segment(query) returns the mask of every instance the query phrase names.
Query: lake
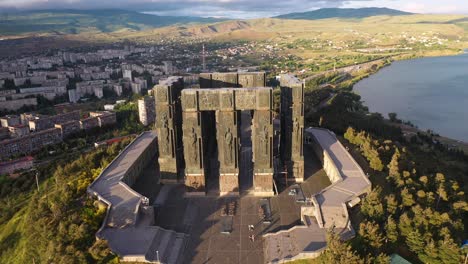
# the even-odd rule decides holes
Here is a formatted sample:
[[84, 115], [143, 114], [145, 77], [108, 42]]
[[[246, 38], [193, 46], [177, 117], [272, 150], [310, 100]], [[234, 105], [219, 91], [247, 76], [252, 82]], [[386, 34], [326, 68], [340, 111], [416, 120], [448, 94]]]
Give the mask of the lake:
[[361, 95], [362, 99], [371, 112], [378, 112], [388, 119], [388, 113], [395, 112], [399, 119], [410, 121], [423, 130], [431, 129], [440, 135], [463, 141], [468, 142], [468, 53], [458, 56], [426, 58], [395, 62], [377, 73], [361, 81], [354, 86], [355, 92]]

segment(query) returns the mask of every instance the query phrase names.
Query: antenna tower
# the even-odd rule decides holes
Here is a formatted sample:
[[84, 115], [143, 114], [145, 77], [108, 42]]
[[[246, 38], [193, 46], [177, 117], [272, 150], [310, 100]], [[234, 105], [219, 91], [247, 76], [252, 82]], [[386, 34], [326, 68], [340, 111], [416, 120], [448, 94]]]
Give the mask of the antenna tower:
[[206, 67], [205, 54], [205, 46], [203, 43], [202, 58], [202, 63], [203, 71], [206, 71]]

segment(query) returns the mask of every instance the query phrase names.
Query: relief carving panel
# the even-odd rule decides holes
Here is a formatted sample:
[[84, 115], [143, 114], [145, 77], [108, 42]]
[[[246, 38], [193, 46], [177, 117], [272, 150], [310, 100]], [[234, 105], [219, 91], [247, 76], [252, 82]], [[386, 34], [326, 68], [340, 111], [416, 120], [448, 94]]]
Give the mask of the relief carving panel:
[[236, 91], [235, 95], [236, 93], [235, 100], [236, 110], [248, 110], [255, 109], [256, 107], [256, 94], [255, 89], [240, 89]]
[[218, 110], [219, 108], [219, 91], [215, 90], [199, 90], [198, 95], [199, 93], [199, 107], [200, 111], [209, 111]]

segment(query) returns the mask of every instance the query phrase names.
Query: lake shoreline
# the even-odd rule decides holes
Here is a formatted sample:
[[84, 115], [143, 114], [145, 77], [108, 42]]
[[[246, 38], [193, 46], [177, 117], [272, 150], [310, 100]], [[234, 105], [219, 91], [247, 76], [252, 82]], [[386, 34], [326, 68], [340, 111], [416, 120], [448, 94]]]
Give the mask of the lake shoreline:
[[[384, 117], [388, 123], [397, 126], [401, 128], [405, 136], [420, 133], [427, 135], [429, 135], [427, 131], [429, 130], [433, 131], [434, 139], [440, 142], [445, 145], [450, 149], [458, 149], [462, 150], [466, 153], [468, 153], [468, 140], [461, 139], [457, 139], [443, 135], [443, 133], [439, 133], [436, 128], [421, 128], [413, 126], [391, 122], [389, 119]], [[373, 76], [381, 72], [381, 70], [388, 68], [389, 66], [393, 66], [394, 62], [399, 62], [421, 60], [429, 59], [434, 58], [451, 58], [464, 55], [468, 53], [465, 51], [461, 51], [453, 54], [446, 54], [439, 56], [419, 56], [408, 58], [409, 57], [403, 58], [401, 57], [393, 58], [393, 60], [376, 71], [369, 74], [369, 75], [355, 83], [352, 88], [353, 92], [361, 96], [362, 97], [361, 93], [356, 89], [356, 85]], [[369, 109], [369, 112], [374, 112], [379, 113], [384, 116], [386, 114], [378, 111], [370, 111], [369, 105], [363, 100], [363, 105]], [[398, 111], [395, 112], [398, 114]]]

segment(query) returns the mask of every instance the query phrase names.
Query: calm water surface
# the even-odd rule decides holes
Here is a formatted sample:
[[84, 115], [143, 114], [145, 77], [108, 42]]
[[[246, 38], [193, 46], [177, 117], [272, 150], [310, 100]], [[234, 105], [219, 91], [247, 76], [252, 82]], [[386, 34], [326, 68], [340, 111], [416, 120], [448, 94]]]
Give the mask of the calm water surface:
[[468, 142], [468, 53], [463, 55], [448, 57], [427, 58], [396, 62], [368, 78], [357, 83], [354, 88], [357, 93], [361, 95], [365, 105], [369, 107], [369, 111], [382, 113], [386, 118], [388, 113], [393, 112], [397, 113], [399, 119], [408, 120], [423, 130], [430, 129], [444, 136]]

